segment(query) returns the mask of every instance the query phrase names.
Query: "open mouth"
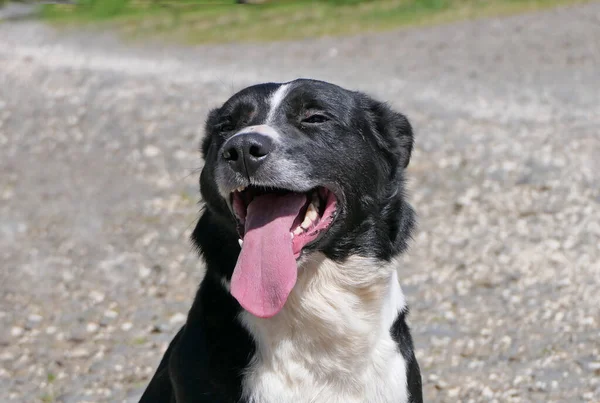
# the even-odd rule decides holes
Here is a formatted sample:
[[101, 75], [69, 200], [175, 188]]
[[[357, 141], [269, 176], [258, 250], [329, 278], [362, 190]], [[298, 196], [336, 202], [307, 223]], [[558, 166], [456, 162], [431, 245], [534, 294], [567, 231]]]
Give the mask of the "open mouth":
[[231, 195], [231, 205], [237, 221], [237, 228], [240, 238], [239, 242], [242, 247], [248, 226], [247, 218], [249, 214], [267, 214], [264, 210], [282, 210], [290, 206], [286, 213], [272, 213], [275, 218], [281, 215], [287, 215], [289, 220], [294, 215], [289, 231], [289, 236], [292, 241], [292, 251], [297, 260], [306, 246], [312, 244], [325, 231], [329, 228], [335, 217], [337, 200], [333, 192], [323, 187], [318, 187], [308, 192], [300, 193], [284, 189], [252, 186], [238, 188]]
[[241, 250], [231, 278], [230, 292], [238, 301], [242, 307], [257, 317], [268, 318], [277, 314], [283, 307], [297, 279], [297, 260], [306, 246], [315, 242], [319, 237], [333, 222], [336, 209], [336, 196], [323, 186], [304, 193], [283, 189], [250, 186], [238, 189], [231, 194], [230, 206], [236, 218]]

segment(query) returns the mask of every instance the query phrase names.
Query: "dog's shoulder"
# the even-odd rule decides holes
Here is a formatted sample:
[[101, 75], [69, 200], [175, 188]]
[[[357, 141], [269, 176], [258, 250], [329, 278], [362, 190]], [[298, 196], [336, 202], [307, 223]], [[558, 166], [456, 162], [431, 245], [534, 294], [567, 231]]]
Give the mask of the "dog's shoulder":
[[228, 294], [221, 284], [220, 280], [209, 274], [204, 279], [190, 311], [185, 325], [178, 333], [169, 346], [157, 370], [140, 402], [185, 402], [236, 403], [240, 402], [242, 391], [241, 387], [244, 370], [249, 366], [250, 359], [254, 353], [255, 347], [250, 335], [235, 318], [239, 313], [239, 307]]

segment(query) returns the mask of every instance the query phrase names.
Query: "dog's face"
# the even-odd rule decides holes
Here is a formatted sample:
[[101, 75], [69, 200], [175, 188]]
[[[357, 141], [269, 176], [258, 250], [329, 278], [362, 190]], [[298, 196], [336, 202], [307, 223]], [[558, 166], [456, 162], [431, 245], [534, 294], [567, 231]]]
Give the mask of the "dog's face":
[[[405, 117], [361, 93], [349, 91], [329, 83], [311, 80], [297, 80], [286, 84], [261, 84], [244, 89], [209, 114], [202, 148], [205, 164], [201, 176], [201, 191], [208, 213], [213, 215], [224, 233], [240, 238], [242, 248], [232, 280], [232, 294], [238, 282], [244, 287], [290, 288], [289, 277], [275, 279], [275, 284], [255, 284], [249, 269], [241, 269], [238, 277], [238, 267], [262, 267], [260, 276], [281, 277], [281, 270], [271, 267], [319, 250], [331, 258], [340, 260], [352, 254], [388, 259], [403, 250], [412, 222], [412, 212], [403, 200], [403, 171], [409, 162], [413, 141], [411, 128]], [[277, 299], [282, 297], [276, 292], [267, 298]]]

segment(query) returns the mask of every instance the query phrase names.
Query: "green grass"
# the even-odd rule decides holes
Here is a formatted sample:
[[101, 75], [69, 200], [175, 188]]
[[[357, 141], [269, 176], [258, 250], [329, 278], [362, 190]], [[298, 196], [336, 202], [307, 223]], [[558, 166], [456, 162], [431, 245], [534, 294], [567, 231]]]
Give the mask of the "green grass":
[[47, 393], [40, 396], [40, 400], [44, 403], [51, 403], [55, 401], [54, 396], [51, 394]]
[[343, 35], [387, 30], [404, 26], [436, 24], [474, 18], [512, 14], [568, 4], [585, 2], [587, 0], [364, 0], [293, 1], [289, 0], [270, 1], [259, 5], [239, 5], [231, 0], [174, 0], [168, 1], [86, 0], [75, 6], [44, 6], [43, 16], [56, 24], [70, 26], [90, 23], [101, 28], [115, 29], [127, 37], [135, 39], [157, 39], [191, 44], [238, 41], [267, 41]]
[[135, 345], [142, 345], [146, 343], [148, 341], [146, 337], [140, 336], [141, 337], [137, 337], [133, 339], [132, 340], [132, 344]]
[[52, 383], [56, 380], [56, 376], [52, 373], [51, 372], [47, 373], [47, 381], [48, 383]]

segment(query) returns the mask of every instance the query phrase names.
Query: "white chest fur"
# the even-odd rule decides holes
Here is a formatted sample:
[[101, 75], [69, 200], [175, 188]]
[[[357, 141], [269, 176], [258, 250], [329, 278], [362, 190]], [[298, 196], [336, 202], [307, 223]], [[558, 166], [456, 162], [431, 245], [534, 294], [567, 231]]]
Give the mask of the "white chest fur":
[[256, 340], [257, 352], [244, 378], [243, 395], [252, 403], [405, 403], [408, 399], [405, 362], [390, 334], [390, 328], [399, 311], [406, 308], [394, 266], [364, 258], [351, 258], [339, 265], [319, 254], [301, 262], [297, 282], [282, 311], [273, 318], [263, 320], [244, 311], [239, 318]]

